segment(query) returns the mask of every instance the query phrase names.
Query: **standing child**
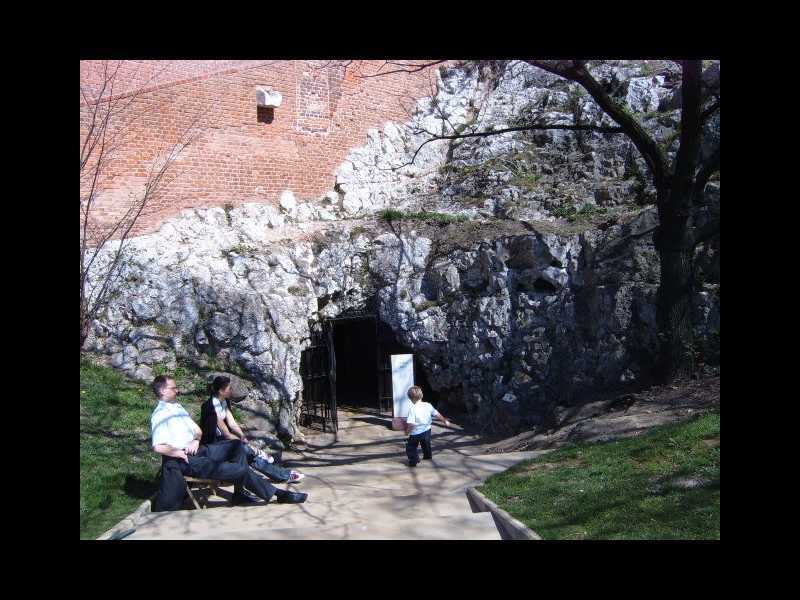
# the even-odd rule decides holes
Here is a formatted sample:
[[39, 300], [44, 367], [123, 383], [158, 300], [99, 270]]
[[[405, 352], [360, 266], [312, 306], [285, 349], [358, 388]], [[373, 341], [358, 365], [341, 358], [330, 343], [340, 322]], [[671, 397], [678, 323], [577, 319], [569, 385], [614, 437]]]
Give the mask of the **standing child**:
[[409, 435], [406, 445], [406, 451], [409, 467], [415, 467], [419, 461], [417, 446], [421, 444], [423, 452], [423, 459], [432, 459], [431, 438], [431, 426], [433, 418], [438, 418], [445, 425], [449, 425], [447, 419], [442, 415], [429, 403], [422, 401], [423, 393], [421, 388], [413, 385], [408, 391], [408, 396], [412, 403], [406, 422], [405, 434]]

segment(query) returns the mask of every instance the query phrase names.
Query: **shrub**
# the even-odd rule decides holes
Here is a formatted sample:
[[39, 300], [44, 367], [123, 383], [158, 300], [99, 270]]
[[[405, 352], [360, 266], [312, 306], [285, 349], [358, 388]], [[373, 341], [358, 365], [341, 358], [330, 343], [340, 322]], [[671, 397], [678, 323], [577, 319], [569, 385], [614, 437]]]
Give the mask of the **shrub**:
[[237, 244], [229, 249], [227, 253], [235, 253], [244, 256], [253, 253], [256, 249], [256, 247], [245, 244]]
[[403, 212], [392, 209], [384, 209], [378, 213], [379, 219], [387, 222], [391, 222], [403, 219]]
[[210, 371], [224, 371], [228, 370], [224, 362], [216, 357], [212, 356], [208, 358], [208, 362], [207, 369]]
[[402, 220], [419, 221], [444, 225], [460, 222], [468, 221], [469, 217], [465, 215], [453, 215], [444, 213], [423, 211], [415, 213], [398, 211], [393, 209], [386, 209], [378, 213], [379, 218], [383, 221], [390, 222]]
[[155, 323], [154, 327], [159, 335], [166, 337], [170, 337], [176, 332], [175, 327], [171, 324], [167, 324]]
[[593, 216], [605, 214], [608, 210], [586, 202], [579, 210], [573, 205], [566, 206], [562, 205], [553, 211], [553, 215], [557, 217], [566, 219], [570, 222], [590, 220]]

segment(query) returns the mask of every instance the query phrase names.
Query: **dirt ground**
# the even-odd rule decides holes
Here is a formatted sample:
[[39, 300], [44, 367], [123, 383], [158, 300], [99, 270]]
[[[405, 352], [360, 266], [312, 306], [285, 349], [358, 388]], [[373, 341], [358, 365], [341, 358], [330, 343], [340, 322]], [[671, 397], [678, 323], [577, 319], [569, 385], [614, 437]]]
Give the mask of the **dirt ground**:
[[487, 445], [486, 453], [498, 453], [556, 448], [572, 443], [584, 441], [611, 441], [616, 438], [637, 436], [654, 426], [681, 421], [698, 414], [720, 407], [720, 376], [716, 376], [693, 380], [680, 381], [669, 385], [652, 387], [637, 393], [625, 394], [560, 410], [555, 428], [549, 431], [529, 431]]

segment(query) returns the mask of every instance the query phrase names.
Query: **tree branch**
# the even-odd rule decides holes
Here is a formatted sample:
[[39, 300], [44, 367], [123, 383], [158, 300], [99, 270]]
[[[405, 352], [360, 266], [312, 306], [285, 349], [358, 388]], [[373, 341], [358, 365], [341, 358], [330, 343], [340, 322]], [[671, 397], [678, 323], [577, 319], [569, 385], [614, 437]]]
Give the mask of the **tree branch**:
[[708, 107], [700, 116], [700, 121], [701, 125], [717, 111], [720, 107], [720, 102], [718, 98], [715, 103]]
[[487, 137], [515, 131], [550, 130], [589, 131], [604, 133], [624, 133], [623, 129], [619, 127], [605, 127], [590, 125], [546, 125], [536, 124], [488, 131], [469, 133], [464, 133], [449, 135], [437, 135], [427, 131], [425, 132], [433, 136], [421, 144], [417, 149], [409, 162], [392, 169], [395, 170], [413, 164], [417, 155], [424, 146], [431, 142], [439, 140], [449, 140], [473, 137]]
[[387, 75], [397, 73], [412, 73], [421, 71], [427, 68], [435, 65], [444, 63], [449, 62], [446, 60], [439, 60], [417, 66], [417, 68], [409, 69], [405, 69], [403, 68], [395, 70], [375, 73], [373, 74], [361, 75], [357, 75], [357, 77], [362, 78], [369, 78]]
[[620, 126], [624, 132], [632, 141], [644, 158], [651, 170], [656, 188], [662, 188], [666, 185], [667, 160], [655, 141], [636, 120], [633, 116], [628, 113], [609, 96], [599, 82], [593, 78], [586, 68], [586, 61], [573, 60], [569, 61], [549, 61], [529, 60], [528, 63], [542, 69], [575, 82], [582, 86], [592, 97], [602, 110]]

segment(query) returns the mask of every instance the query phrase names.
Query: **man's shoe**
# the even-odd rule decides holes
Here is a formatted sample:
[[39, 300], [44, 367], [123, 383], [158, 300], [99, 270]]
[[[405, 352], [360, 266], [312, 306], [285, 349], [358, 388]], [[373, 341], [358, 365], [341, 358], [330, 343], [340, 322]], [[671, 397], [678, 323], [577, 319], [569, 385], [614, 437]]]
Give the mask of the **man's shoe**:
[[432, 460], [432, 456], [423, 456], [422, 460]]
[[409, 462], [408, 465], [410, 467], [416, 467], [417, 465], [417, 463], [413, 463]]
[[301, 473], [295, 471], [291, 471], [290, 473], [290, 477], [288, 481], [288, 483], [293, 484], [299, 484], [305, 477], [305, 475]]
[[302, 503], [306, 501], [309, 495], [308, 493], [290, 492], [286, 492], [277, 497], [277, 503]]
[[234, 493], [231, 499], [231, 504], [236, 505], [248, 504], [252, 504], [260, 502], [260, 499], [244, 490], [241, 492]]

